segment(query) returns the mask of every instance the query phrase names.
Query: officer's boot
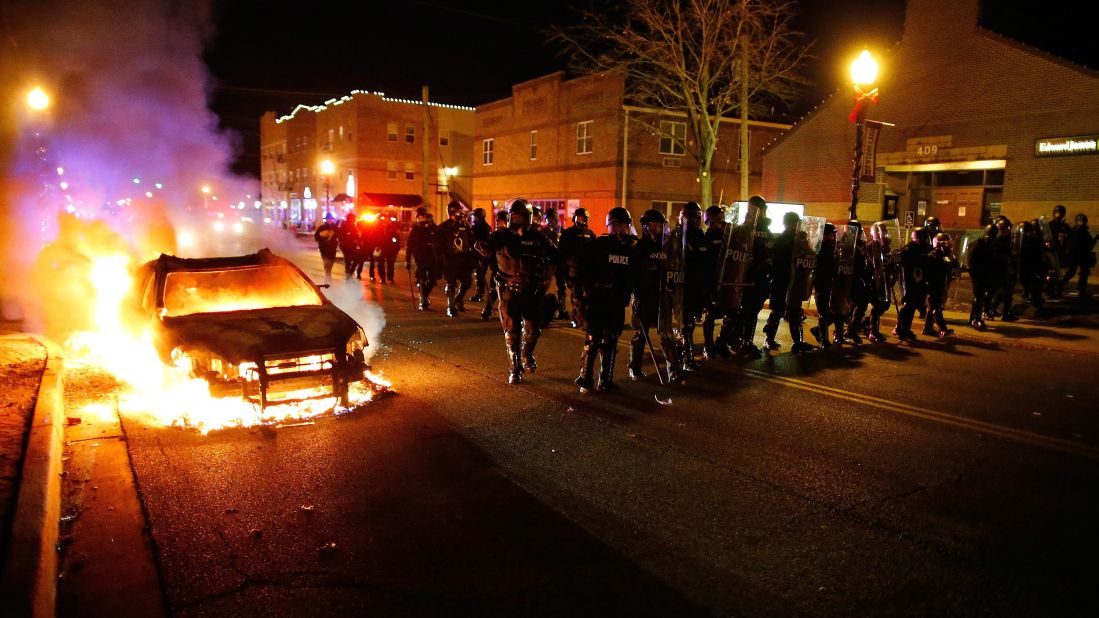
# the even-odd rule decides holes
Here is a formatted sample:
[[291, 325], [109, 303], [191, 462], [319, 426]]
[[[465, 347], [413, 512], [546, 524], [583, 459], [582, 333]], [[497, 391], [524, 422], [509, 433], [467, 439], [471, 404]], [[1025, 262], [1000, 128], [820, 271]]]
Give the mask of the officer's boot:
[[847, 328], [847, 337], [852, 343], [861, 344], [862, 342], [861, 334], [863, 329], [863, 314], [860, 312], [855, 314], [850, 321]]
[[420, 311], [424, 311], [428, 308], [427, 300], [425, 292], [425, 286], [422, 282], [418, 282], [416, 288], [417, 286], [418, 298], [418, 308]]
[[617, 390], [620, 388], [613, 382], [613, 375], [615, 362], [618, 351], [617, 345], [618, 337], [606, 337], [601, 348], [601, 368], [599, 378], [598, 390], [603, 391], [608, 391]]
[[870, 318], [869, 338], [871, 342], [878, 343], [885, 340], [885, 336], [880, 330], [880, 318], [881, 314], [876, 310], [872, 310]]
[[521, 334], [505, 333], [505, 344], [510, 364], [508, 380], [510, 384], [516, 384], [522, 382], [523, 367], [521, 357]]
[[835, 337], [834, 339], [836, 344], [842, 344], [848, 342], [848, 340], [845, 331], [846, 325], [844, 321], [841, 319], [835, 321]]
[[465, 312], [464, 300], [470, 286], [460, 285], [457, 291], [455, 305], [457, 310], [461, 312]]
[[588, 335], [584, 342], [580, 359], [581, 363], [580, 373], [575, 382], [582, 392], [586, 392], [594, 388], [594, 382], [592, 378], [594, 370], [594, 366], [598, 352], [598, 342], [593, 336]]
[[778, 350], [781, 346], [775, 339], [778, 327], [778, 322], [776, 319], [773, 323], [770, 316], [762, 330], [765, 335], [765, 348], [769, 350]]
[[495, 292], [491, 289], [486, 293], [486, 297], [483, 309], [481, 313], [481, 318], [483, 321], [487, 321], [491, 318], [493, 310]]
[[724, 319], [716, 341], [717, 352], [719, 356], [725, 359], [730, 359], [733, 355], [733, 351], [740, 347], [740, 341], [737, 332], [737, 325], [739, 321], [733, 316], [729, 315]]
[[686, 372], [693, 372], [697, 370], [699, 366], [694, 357], [695, 353], [695, 345], [693, 337], [694, 325], [683, 327], [683, 346], [682, 369]]
[[662, 343], [662, 350], [665, 355], [667, 374], [667, 383], [671, 384], [679, 382], [682, 378], [681, 369], [682, 365], [681, 350], [677, 342], [668, 341]]
[[643, 335], [640, 331], [636, 331], [631, 340], [630, 353], [628, 363], [628, 375], [631, 380], [638, 380], [642, 379], [647, 375], [643, 372], [642, 367], [645, 350], [645, 340]]
[[483, 297], [485, 290], [485, 286], [484, 275], [479, 271], [475, 272], [476, 282], [475, 294], [470, 299], [471, 302], [479, 302], [483, 301]]
[[703, 358], [707, 360], [711, 360], [715, 359], [717, 355], [717, 351], [714, 339], [714, 334], [715, 322], [712, 318], [708, 317], [703, 322]]
[[925, 322], [923, 330], [923, 335], [932, 336], [937, 334], [934, 323], [935, 321], [935, 313], [934, 309], [928, 309], [926, 313]]
[[823, 312], [818, 318], [818, 324], [810, 328], [809, 330], [811, 334], [823, 348], [828, 348], [831, 344], [828, 328], [829, 328], [829, 321], [827, 315]]
[[444, 288], [444, 294], [447, 300], [447, 304], [446, 315], [449, 317], [456, 317], [458, 312], [457, 311], [456, 300], [457, 286], [447, 284]]
[[793, 343], [791, 348], [791, 352], [798, 354], [806, 352], [811, 352], [814, 350], [813, 346], [804, 342], [803, 335], [803, 323], [799, 320], [788, 322], [791, 336]]
[[740, 352], [747, 357], [752, 358], [758, 358], [762, 356], [761, 350], [755, 345], [754, 340], [758, 318], [752, 317], [746, 319], [742, 327], [742, 331], [740, 337], [741, 343]]
[[537, 368], [535, 357], [533, 355], [538, 340], [528, 336], [522, 343], [522, 365], [525, 371], [533, 374]]
[[423, 297], [423, 302], [425, 307], [428, 308], [431, 306], [430, 295], [436, 283], [429, 277], [423, 284], [424, 288]]

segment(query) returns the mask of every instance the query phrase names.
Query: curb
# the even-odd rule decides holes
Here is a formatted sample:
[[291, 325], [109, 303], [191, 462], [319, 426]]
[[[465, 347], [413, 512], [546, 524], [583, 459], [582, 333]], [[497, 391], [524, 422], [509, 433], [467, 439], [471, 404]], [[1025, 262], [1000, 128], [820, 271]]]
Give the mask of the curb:
[[40, 384], [30, 427], [12, 525], [10, 543], [5, 561], [0, 590], [6, 606], [3, 613], [7, 616], [24, 616], [51, 617], [55, 615], [58, 553], [63, 436], [63, 383], [64, 359], [59, 348], [44, 337], [29, 335], [46, 348], [47, 357]]

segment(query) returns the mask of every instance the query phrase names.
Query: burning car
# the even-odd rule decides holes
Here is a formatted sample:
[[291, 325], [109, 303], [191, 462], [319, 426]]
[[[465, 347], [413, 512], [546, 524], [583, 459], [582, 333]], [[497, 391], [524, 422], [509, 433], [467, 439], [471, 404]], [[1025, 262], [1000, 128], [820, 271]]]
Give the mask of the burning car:
[[261, 407], [333, 396], [344, 406], [348, 405], [348, 389], [353, 383], [362, 381], [368, 368], [364, 352], [368, 344], [364, 330], [349, 316], [330, 302], [302, 271], [291, 262], [266, 249], [245, 256], [189, 259], [164, 254], [140, 267], [134, 280], [132, 308], [152, 323], [154, 344], [163, 363], [189, 370], [194, 377], [204, 379], [215, 397], [239, 396]]

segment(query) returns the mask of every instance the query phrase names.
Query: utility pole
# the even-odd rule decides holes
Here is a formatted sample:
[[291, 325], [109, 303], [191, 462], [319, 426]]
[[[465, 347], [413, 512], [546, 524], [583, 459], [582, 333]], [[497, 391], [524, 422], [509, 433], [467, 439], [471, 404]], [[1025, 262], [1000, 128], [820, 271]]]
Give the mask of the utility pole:
[[[429, 173], [430, 132], [429, 88], [425, 84], [422, 88], [423, 122], [422, 137], [422, 195], [425, 208], [432, 203], [432, 197], [430, 192]], [[443, 220], [442, 214], [439, 210], [438, 205], [436, 205], [436, 215], [439, 221]]]

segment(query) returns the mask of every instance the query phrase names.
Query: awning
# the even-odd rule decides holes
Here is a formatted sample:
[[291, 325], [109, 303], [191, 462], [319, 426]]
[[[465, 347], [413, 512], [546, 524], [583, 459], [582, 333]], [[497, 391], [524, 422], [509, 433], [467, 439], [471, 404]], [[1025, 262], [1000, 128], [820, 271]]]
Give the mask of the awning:
[[388, 206], [409, 207], [414, 207], [422, 204], [422, 196], [413, 194], [370, 193], [362, 193], [358, 201], [357, 206], [362, 207], [384, 207]]
[[332, 201], [338, 203], [344, 203], [353, 201], [353, 198], [349, 195], [345, 193], [340, 193], [332, 198]]

